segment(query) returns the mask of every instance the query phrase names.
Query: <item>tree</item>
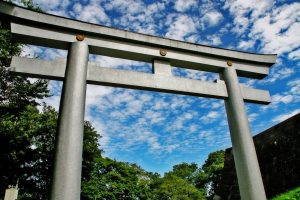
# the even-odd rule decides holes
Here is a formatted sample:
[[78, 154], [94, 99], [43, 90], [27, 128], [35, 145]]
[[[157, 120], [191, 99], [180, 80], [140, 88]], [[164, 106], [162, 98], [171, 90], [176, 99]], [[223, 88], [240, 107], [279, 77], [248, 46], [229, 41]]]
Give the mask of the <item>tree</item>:
[[166, 173], [167, 177], [169, 175], [173, 175], [181, 178], [189, 182], [189, 183], [194, 184], [195, 175], [196, 175], [198, 168], [197, 164], [193, 163], [189, 164], [189, 163], [184, 162], [180, 164], [178, 164], [173, 166], [173, 170], [170, 172]]
[[2, 180], [0, 184], [1, 194], [4, 192], [8, 185], [15, 185], [17, 181], [19, 181], [20, 193], [29, 193], [38, 200], [39, 198], [40, 194], [47, 191], [49, 184], [52, 159], [54, 138], [56, 127], [57, 114], [51, 107], [44, 107], [43, 113], [39, 113], [36, 107], [28, 106], [19, 115], [18, 120], [15, 120], [14, 115], [5, 115], [0, 122], [0, 136], [1, 146], [0, 163], [2, 163], [0, 167], [0, 176]]
[[224, 162], [225, 152], [223, 150], [217, 151], [210, 154], [199, 172], [197, 175], [196, 180], [196, 187], [199, 188], [206, 188], [207, 194], [210, 197], [214, 197], [212, 196], [216, 193], [215, 189], [218, 188], [218, 184], [220, 183], [221, 173], [224, 167]]
[[87, 181], [91, 179], [92, 177], [92, 173], [91, 173], [94, 169], [96, 162], [101, 156], [102, 150], [100, 149], [99, 140], [101, 137], [94, 128], [91, 124], [90, 122], [86, 121], [84, 123], [84, 131], [83, 148], [83, 152], [82, 171], [82, 181]]
[[[34, 106], [38, 105], [37, 99], [41, 99], [50, 95], [47, 88], [48, 82], [44, 80], [31, 81], [26, 78], [13, 75], [6, 69], [9, 67], [12, 56], [17, 56], [21, 53], [22, 45], [16, 43], [12, 40], [12, 36], [9, 30], [5, 29], [3, 25], [5, 22], [1, 21], [0, 24], [0, 100], [0, 149], [1, 147], [0, 160], [1, 165], [0, 168], [1, 179], [0, 186], [0, 195], [8, 185], [15, 184], [21, 172], [24, 176], [28, 176], [27, 168], [32, 164], [23, 161], [30, 159], [35, 160], [36, 155], [31, 147], [30, 139], [31, 131], [23, 131], [29, 127], [32, 130], [36, 130], [37, 126], [29, 120], [35, 120], [36, 113], [33, 110], [35, 109], [27, 107], [30, 105]], [[30, 6], [31, 10], [35, 8], [31, 0], [22, 1], [25, 6]], [[37, 174], [34, 178], [37, 178], [41, 175]], [[43, 169], [48, 169], [45, 165]], [[38, 187], [43, 187], [43, 182], [42, 184]], [[48, 140], [44, 142], [49, 142], [52, 140]]]
[[[49, 96], [49, 90], [47, 89], [48, 81], [44, 80], [39, 80], [32, 82], [29, 79], [11, 74], [6, 68], [10, 66], [11, 57], [20, 55], [22, 49], [22, 45], [13, 41], [10, 31], [4, 28], [3, 25], [4, 22], [0, 21], [0, 77], [0, 116], [8, 114], [13, 114], [16, 118], [19, 113], [23, 111], [27, 105], [38, 105], [37, 99], [41, 99]], [[37, 7], [35, 7], [31, 0], [22, 0], [24, 6], [29, 6], [30, 9], [41, 10]]]
[[[56, 132], [58, 113], [52, 108], [48, 106], [44, 106], [42, 113], [35, 107], [31, 106], [27, 106], [24, 111], [20, 113], [17, 122], [13, 116], [7, 115], [0, 122], [0, 140], [1, 144], [0, 149], [0, 180], [0, 195], [2, 195], [8, 185], [15, 185], [19, 179], [19, 183], [21, 198], [26, 197], [32, 199], [47, 199], [49, 190], [54, 151], [54, 143]], [[89, 122], [85, 122], [84, 131], [83, 165], [82, 181], [87, 181], [91, 178], [90, 173], [94, 167], [96, 162], [96, 158], [102, 157], [98, 141], [100, 137]]]
[[160, 179], [158, 179], [156, 183], [154, 183], [155, 187], [153, 187], [153, 191], [155, 195], [154, 199], [161, 200], [205, 200], [205, 194], [203, 190], [199, 190], [187, 181], [179, 177], [174, 175], [169, 174], [164, 177]]
[[92, 173], [92, 178], [88, 181], [82, 183], [82, 200], [103, 200], [107, 199], [112, 200], [130, 200], [134, 199], [141, 200], [154, 199], [152, 197], [152, 193], [149, 186], [151, 182], [153, 177], [157, 176], [157, 174], [148, 173], [135, 164], [131, 164], [124, 162], [120, 162], [107, 158], [103, 158], [99, 157], [96, 162], [95, 167]]
[[[52, 166], [54, 142], [56, 131], [57, 113], [52, 107], [44, 106], [43, 112], [39, 112], [35, 106], [39, 105], [38, 100], [49, 96], [48, 81], [44, 80], [38, 80], [34, 81], [23, 77], [17, 76], [8, 71], [7, 69], [13, 56], [20, 56], [22, 45], [14, 42], [11, 34], [9, 30], [4, 28], [6, 22], [0, 20], [0, 112], [0, 184], [0, 195], [2, 196], [8, 185], [15, 185], [18, 180], [21, 194], [21, 199], [46, 199], [49, 188], [51, 170]], [[90, 173], [94, 167], [96, 158], [101, 157], [101, 153], [98, 141], [100, 137], [89, 122], [85, 122], [84, 127], [83, 164], [82, 178], [84, 182], [91, 178]], [[41, 9], [30, 0], [22, 0], [18, 3], [32, 10], [41, 12]], [[7, 2], [13, 3], [16, 1], [8, 0]]]

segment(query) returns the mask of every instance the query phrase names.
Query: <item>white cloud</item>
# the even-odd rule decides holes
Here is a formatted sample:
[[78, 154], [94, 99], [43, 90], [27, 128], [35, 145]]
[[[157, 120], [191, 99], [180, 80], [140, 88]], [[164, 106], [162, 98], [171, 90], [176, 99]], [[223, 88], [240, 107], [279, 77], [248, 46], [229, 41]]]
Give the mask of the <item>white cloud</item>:
[[218, 46], [218, 45], [222, 44], [222, 42], [220, 36], [221, 35], [216, 34], [215, 35], [211, 35], [207, 36], [208, 42], [206, 42], [210, 45]]
[[174, 7], [176, 11], [180, 12], [184, 12], [191, 8], [192, 7], [196, 5], [197, 5], [197, 1], [195, 0], [177, 0], [175, 3]]
[[145, 63], [136, 61], [129, 60], [117, 58], [110, 57], [104, 56], [98, 56], [92, 55], [94, 56], [90, 56], [90, 61], [94, 62], [97, 66], [104, 67], [114, 68], [121, 67], [126, 69], [130, 69], [130, 67], [134, 65], [137, 66], [141, 66], [145, 65]]
[[43, 51], [44, 50], [40, 47], [35, 46], [31, 45], [24, 45], [22, 49], [21, 56], [24, 57], [35, 58], [39, 56]]
[[292, 60], [299, 60], [300, 58], [300, 49], [296, 49], [298, 50], [292, 51], [293, 52], [289, 53], [288, 58]]
[[43, 102], [52, 107], [57, 111], [59, 110], [60, 98], [60, 96], [53, 96], [49, 97], [41, 101], [42, 102]]
[[272, 96], [272, 102], [275, 104], [282, 103], [286, 104], [291, 102], [293, 100], [293, 96], [291, 95], [284, 95], [276, 94]]
[[253, 40], [249, 40], [247, 41], [240, 41], [238, 45], [238, 48], [244, 50], [250, 49], [253, 48], [253, 47], [255, 43], [255, 41]]
[[127, 1], [121, 0], [110, 0], [103, 6], [108, 10], [112, 10], [117, 11], [124, 14], [127, 13], [128, 13], [131, 15], [133, 15], [142, 12], [145, 8], [143, 2], [138, 0], [125, 0]]
[[196, 25], [191, 17], [190, 17], [186, 15], [180, 15], [176, 17], [175, 16], [175, 20], [173, 17], [173, 22], [171, 23], [167, 33], [166, 32], [166, 37], [173, 39], [182, 40], [184, 40], [185, 37], [195, 32], [196, 30]]
[[259, 115], [256, 113], [252, 113], [248, 115], [248, 118], [249, 122], [252, 122], [256, 120], [256, 119]]
[[67, 51], [63, 50], [56, 49], [46, 48], [43, 53], [43, 59], [45, 60], [49, 60], [62, 59], [62, 58], [66, 59], [67, 57]]
[[110, 20], [102, 6], [98, 4], [91, 4], [84, 6], [77, 4], [75, 4], [73, 10], [74, 8], [75, 14], [75, 18], [79, 20], [97, 24], [103, 24], [107, 25], [110, 24]]
[[205, 123], [211, 123], [215, 121], [215, 120], [221, 116], [221, 113], [216, 111], [210, 111], [207, 115], [203, 116], [200, 118], [202, 122], [203, 121]]
[[223, 102], [221, 101], [217, 101], [219, 102], [213, 102], [211, 105], [211, 107], [215, 109], [215, 108], [219, 108], [223, 106]]
[[280, 104], [287, 104], [291, 103], [294, 99], [295, 98], [294, 95], [290, 94], [280, 94], [278, 93], [271, 96], [271, 104], [270, 104], [266, 106], [261, 107], [262, 110], [264, 111], [268, 109], [277, 109]]
[[290, 93], [294, 95], [300, 95], [300, 79], [297, 79], [293, 80], [287, 83], [287, 85], [291, 87], [290, 89]]
[[113, 24], [117, 25], [118, 27], [123, 29], [146, 34], [158, 35], [157, 30], [163, 26], [163, 23], [166, 15], [165, 8], [166, 5], [165, 2], [155, 2], [151, 4], [147, 5], [140, 1], [135, 1], [136, 5], [135, 7], [140, 7], [129, 12], [126, 6], [131, 6], [130, 2], [121, 1], [127, 5], [123, 5], [119, 8], [109, 6], [108, 8], [120, 13], [120, 16], [113, 19]]
[[30, 45], [24, 45], [22, 49], [22, 51], [21, 56], [23, 57], [36, 58], [46, 60], [53, 60], [57, 59], [66, 58], [67, 56], [67, 51], [63, 50], [55, 49], [51, 48], [47, 48], [38, 46]]
[[89, 108], [96, 105], [101, 101], [102, 97], [103, 97], [112, 93], [112, 88], [108, 87], [99, 86], [93, 85], [87, 85], [86, 98], [86, 107]]
[[97, 117], [85, 116], [85, 120], [88, 120], [92, 125], [95, 129], [100, 136], [101, 134], [101, 139], [100, 137], [99, 142], [101, 146], [100, 148], [103, 149], [107, 148], [107, 144], [108, 145], [110, 141], [110, 137], [108, 133], [106, 133], [103, 123], [101, 122], [102, 121], [96, 118]]
[[300, 3], [292, 3], [294, 4], [287, 5], [274, 9], [269, 13], [255, 21], [251, 30], [249, 37], [262, 41], [262, 51], [265, 53], [275, 53], [280, 54], [285, 53], [291, 51], [296, 48], [300, 46], [300, 22], [296, 20], [300, 17]]
[[34, 3], [44, 11], [48, 13], [60, 16], [68, 17], [67, 10], [67, 9], [71, 2], [70, 0], [50, 0], [52, 1], [46, 0], [33, 0]]
[[82, 4], [78, 3], [75, 3], [73, 6], [73, 12], [77, 13], [75, 14], [80, 14], [80, 13], [82, 10], [83, 9]]
[[199, 34], [192, 34], [189, 36], [185, 38], [187, 39], [184, 39], [188, 42], [195, 43], [197, 43], [197, 42], [199, 39], [200, 38]]
[[222, 13], [221, 13], [217, 11], [213, 11], [206, 13], [203, 17], [203, 21], [206, 26], [211, 27], [215, 26], [221, 22], [222, 22], [223, 18], [223, 17]]
[[[266, 12], [267, 11], [271, 9], [275, 1], [271, 0], [266, 0], [262, 1], [258, 0], [229, 0], [225, 2], [224, 8], [229, 10], [229, 11], [233, 17], [234, 16], [233, 22], [235, 27], [231, 30], [239, 35], [242, 35], [248, 28], [250, 24], [261, 16], [265, 14]], [[250, 17], [247, 16], [250, 14]]]
[[290, 68], [286, 68], [286, 67], [279, 69], [278, 70], [278, 66], [272, 69], [271, 73], [268, 77], [261, 81], [261, 83], [274, 83], [275, 81], [284, 79], [289, 77], [293, 74], [295, 73], [294, 69]]
[[39, 100], [40, 103], [44, 102], [45, 103], [48, 105], [53, 107], [57, 111], [59, 110], [60, 98], [61, 98], [62, 82], [60, 81], [49, 81], [48, 87], [51, 96], [47, 98]]
[[300, 109], [297, 109], [293, 111], [285, 114], [280, 115], [276, 117], [272, 120], [273, 122], [278, 123], [283, 121], [299, 113], [300, 113]]
[[213, 81], [217, 79], [218, 75], [219, 74], [207, 72], [196, 70], [187, 69], [181, 68], [172, 67], [172, 71], [173, 75], [178, 76], [183, 78], [187, 78], [192, 79], [204, 81]]
[[68, 0], [50, 0], [52, 1], [46, 0], [34, 0], [35, 3], [44, 10], [48, 11], [51, 10], [58, 10], [56, 9], [63, 10], [67, 8], [67, 7], [70, 3], [70, 1]]

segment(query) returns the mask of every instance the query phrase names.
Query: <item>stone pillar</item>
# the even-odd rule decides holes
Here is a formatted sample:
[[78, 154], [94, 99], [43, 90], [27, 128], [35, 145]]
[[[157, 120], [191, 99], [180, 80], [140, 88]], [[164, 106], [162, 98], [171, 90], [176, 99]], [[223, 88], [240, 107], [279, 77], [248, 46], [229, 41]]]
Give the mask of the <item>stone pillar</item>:
[[244, 104], [243, 98], [236, 71], [230, 62], [221, 75], [221, 77], [225, 82], [227, 88], [228, 96], [225, 100], [225, 104], [229, 126], [232, 144], [233, 153], [234, 157], [235, 165], [237, 173], [240, 193], [242, 200], [266, 200], [266, 196], [260, 170], [256, 153], [255, 148], [248, 121], [245, 109]]
[[8, 188], [10, 189], [6, 189], [5, 194], [4, 200], [16, 200], [18, 196], [18, 188]]
[[51, 200], [80, 200], [81, 182], [82, 158], [83, 141], [84, 119], [85, 108], [86, 88], [87, 65], [89, 53], [88, 46], [84, 41], [71, 43], [68, 54], [66, 71], [64, 80], [59, 112], [58, 129], [56, 138], [55, 155], [54, 167], [51, 188]]

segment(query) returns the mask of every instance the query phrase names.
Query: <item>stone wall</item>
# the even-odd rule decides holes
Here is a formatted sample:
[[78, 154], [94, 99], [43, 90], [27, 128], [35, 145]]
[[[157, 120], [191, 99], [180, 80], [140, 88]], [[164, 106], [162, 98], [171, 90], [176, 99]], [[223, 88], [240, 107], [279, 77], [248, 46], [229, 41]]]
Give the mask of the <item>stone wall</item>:
[[[273, 197], [290, 189], [300, 186], [300, 113], [255, 136], [254, 141], [262, 174], [266, 192], [268, 198]], [[232, 151], [232, 148], [226, 150], [225, 155], [225, 163], [220, 185], [220, 187], [216, 190], [222, 198], [224, 200], [239, 200], [240, 198]]]

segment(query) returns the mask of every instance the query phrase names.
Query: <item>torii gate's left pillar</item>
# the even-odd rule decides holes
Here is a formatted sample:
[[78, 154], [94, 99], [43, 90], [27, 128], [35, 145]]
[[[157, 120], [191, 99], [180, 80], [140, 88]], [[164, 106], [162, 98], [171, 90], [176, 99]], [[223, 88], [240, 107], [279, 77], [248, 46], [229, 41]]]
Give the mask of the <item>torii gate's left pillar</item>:
[[78, 41], [70, 44], [67, 60], [67, 63], [60, 104], [58, 124], [56, 140], [56, 146], [54, 166], [51, 187], [51, 200], [80, 200], [81, 182], [82, 152], [83, 146], [84, 115], [85, 111], [86, 86], [87, 68], [89, 52], [87, 44], [83, 41]]

